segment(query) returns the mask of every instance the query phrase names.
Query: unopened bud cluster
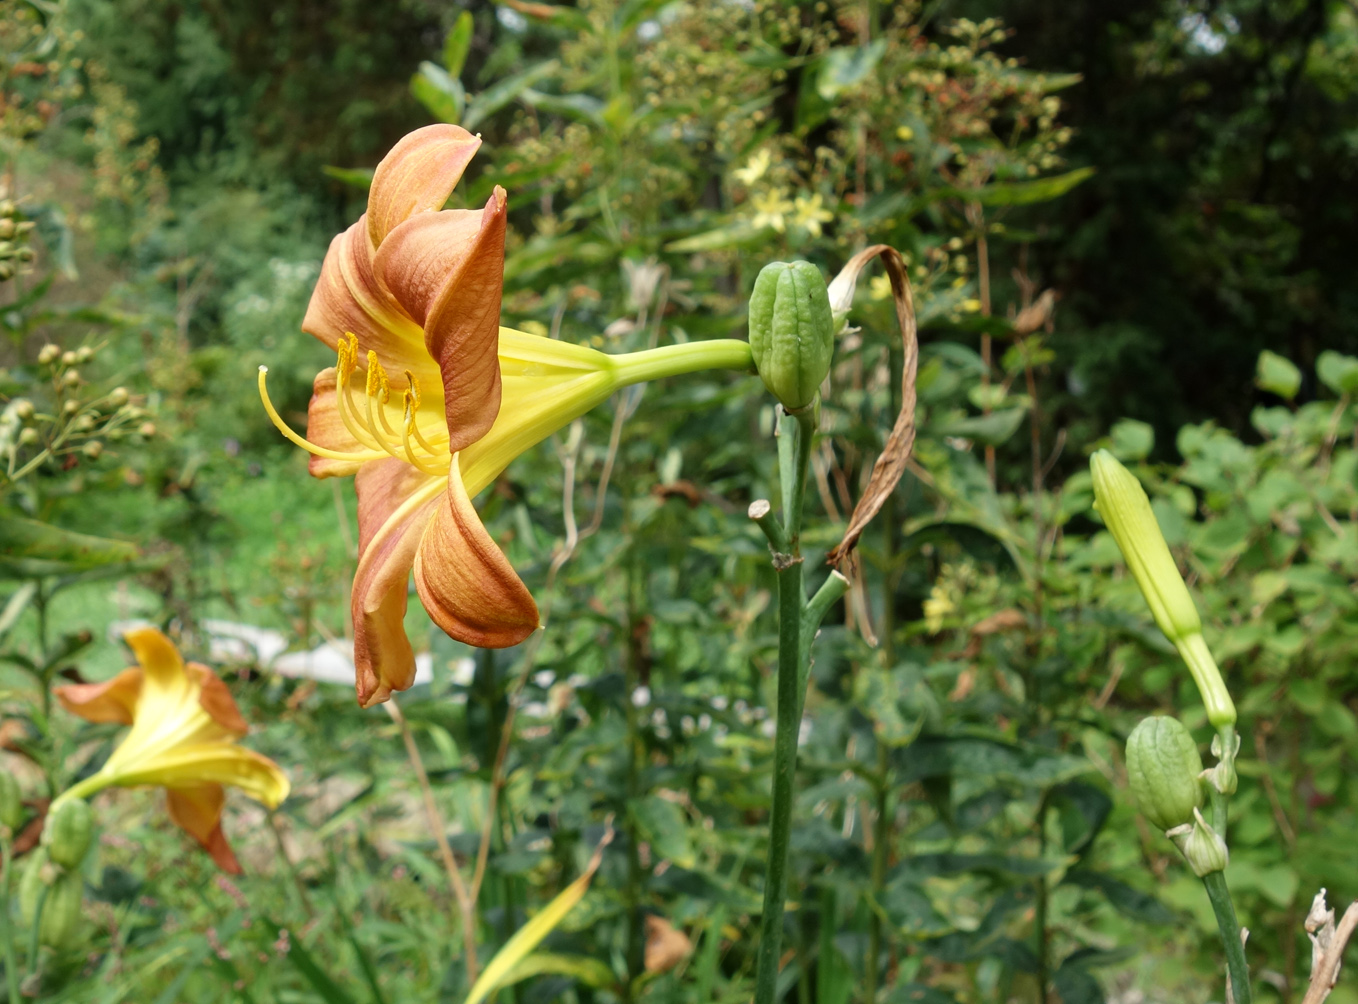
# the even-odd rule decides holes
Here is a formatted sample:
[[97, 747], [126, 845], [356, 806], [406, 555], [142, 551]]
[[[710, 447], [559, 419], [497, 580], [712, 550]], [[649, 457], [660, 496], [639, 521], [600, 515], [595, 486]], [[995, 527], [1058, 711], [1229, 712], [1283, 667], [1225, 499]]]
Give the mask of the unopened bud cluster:
[[80, 869], [92, 843], [93, 817], [87, 803], [79, 799], [57, 800], [44, 825], [41, 843], [29, 856], [19, 886], [19, 904], [22, 921], [28, 929], [37, 923], [40, 944], [60, 950], [70, 947], [79, 929], [84, 884]]
[[43, 380], [32, 384], [31, 397], [14, 397], [0, 406], [0, 473], [16, 480], [50, 460], [75, 455], [92, 461], [105, 453], [106, 444], [135, 434], [147, 439], [156, 432], [146, 411], [133, 403], [127, 388], [119, 387], [102, 394], [91, 386], [83, 369], [97, 358], [98, 348], [89, 346], [65, 350], [51, 343], [40, 349], [36, 361], [37, 375]]
[[36, 254], [28, 244], [30, 235], [35, 225], [32, 221], [25, 220], [16, 202], [10, 198], [2, 198], [0, 202], [0, 282], [12, 279], [18, 272], [21, 266], [33, 260]]

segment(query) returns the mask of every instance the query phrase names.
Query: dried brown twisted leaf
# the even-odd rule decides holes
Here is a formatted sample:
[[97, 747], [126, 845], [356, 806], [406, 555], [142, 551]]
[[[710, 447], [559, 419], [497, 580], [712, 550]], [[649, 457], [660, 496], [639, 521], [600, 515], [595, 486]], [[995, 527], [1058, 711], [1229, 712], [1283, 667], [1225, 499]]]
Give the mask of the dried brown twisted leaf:
[[918, 344], [915, 311], [904, 259], [894, 248], [884, 244], [868, 247], [851, 258], [829, 287], [832, 308], [837, 314], [848, 311], [859, 274], [872, 259], [880, 256], [889, 278], [902, 335], [904, 356], [903, 360], [901, 409], [881, 454], [875, 463], [868, 485], [855, 507], [842, 540], [828, 555], [827, 561], [838, 568], [852, 552], [862, 532], [880, 510], [900, 479], [911, 453], [915, 437], [916, 379], [918, 364]]

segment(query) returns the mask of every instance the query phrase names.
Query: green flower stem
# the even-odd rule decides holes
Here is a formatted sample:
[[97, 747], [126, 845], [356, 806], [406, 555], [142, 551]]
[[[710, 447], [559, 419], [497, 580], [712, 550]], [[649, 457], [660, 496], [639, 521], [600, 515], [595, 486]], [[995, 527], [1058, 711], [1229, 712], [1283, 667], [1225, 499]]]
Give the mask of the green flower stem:
[[65, 802], [72, 799], [85, 799], [109, 786], [110, 782], [109, 778], [101, 771], [91, 775], [73, 785], [62, 792], [52, 801], [48, 808], [48, 816], [52, 815]]
[[732, 339], [715, 339], [662, 346], [657, 348], [611, 356], [616, 372], [624, 384], [632, 384], [711, 369], [752, 370], [753, 358], [749, 342]]
[[3, 871], [0, 875], [0, 938], [3, 942], [5, 969], [9, 1004], [21, 1004], [11, 908], [12, 878], [12, 847], [10, 838], [6, 837], [0, 841], [0, 852], [3, 862]]
[[766, 866], [760, 943], [758, 947], [755, 1004], [774, 1004], [783, 932], [783, 918], [787, 883], [786, 872], [799, 733], [808, 671], [810, 644], [826, 611], [846, 590], [848, 581], [834, 572], [808, 604], [799, 540], [807, 469], [817, 418], [815, 406], [785, 415], [780, 421], [779, 450], [783, 508], [782, 523], [772, 516], [767, 502], [756, 502], [749, 513], [770, 540], [778, 583], [779, 637], [777, 712], [769, 844]]
[[30, 977], [37, 970], [40, 948], [41, 924], [44, 910], [51, 886], [44, 884], [39, 893], [30, 930], [27, 966]]
[[1251, 1004], [1252, 998], [1248, 968], [1240, 935], [1240, 929], [1223, 870], [1206, 874], [1202, 880], [1217, 919], [1220, 935], [1226, 955], [1228, 976], [1235, 1004]]

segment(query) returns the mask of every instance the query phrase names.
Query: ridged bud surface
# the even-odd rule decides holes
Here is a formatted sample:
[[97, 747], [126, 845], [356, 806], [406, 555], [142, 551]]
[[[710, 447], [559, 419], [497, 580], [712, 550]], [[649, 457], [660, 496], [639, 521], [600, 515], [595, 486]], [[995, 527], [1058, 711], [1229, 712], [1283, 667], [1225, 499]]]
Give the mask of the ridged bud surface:
[[1129, 785], [1140, 810], [1152, 824], [1166, 831], [1190, 822], [1203, 802], [1203, 789], [1199, 776], [1204, 768], [1196, 744], [1186, 728], [1177, 719], [1155, 715], [1140, 722], [1127, 740], [1126, 762]]
[[788, 410], [797, 410], [812, 404], [829, 370], [834, 346], [834, 324], [825, 282], [818, 268], [805, 260], [788, 263], [777, 262], [766, 265], [757, 278], [749, 304], [749, 338], [755, 365], [766, 387]]

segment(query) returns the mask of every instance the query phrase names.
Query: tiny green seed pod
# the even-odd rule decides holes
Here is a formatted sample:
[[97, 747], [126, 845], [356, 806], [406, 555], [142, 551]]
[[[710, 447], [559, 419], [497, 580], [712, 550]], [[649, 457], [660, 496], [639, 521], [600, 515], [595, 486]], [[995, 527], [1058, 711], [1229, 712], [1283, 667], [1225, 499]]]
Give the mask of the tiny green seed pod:
[[767, 389], [789, 410], [805, 408], [816, 399], [819, 388], [829, 371], [834, 347], [834, 324], [825, 282], [817, 266], [805, 261], [777, 262], [766, 265], [757, 278], [749, 303], [749, 338], [756, 367]]
[[0, 774], [0, 825], [9, 829], [12, 833], [17, 830], [21, 823], [24, 814], [20, 789], [17, 781], [11, 773]]
[[1203, 803], [1203, 789], [1199, 776], [1204, 768], [1197, 747], [1188, 730], [1175, 718], [1154, 715], [1139, 723], [1127, 740], [1126, 761], [1129, 783], [1138, 806], [1148, 820], [1162, 830], [1169, 830], [1193, 821], [1195, 810]]
[[93, 815], [87, 803], [76, 797], [58, 803], [56, 810], [49, 817], [44, 828], [43, 841], [47, 846], [52, 861], [65, 868], [74, 869], [78, 867], [89, 848], [93, 830]]
[[69, 947], [72, 943], [80, 925], [84, 880], [79, 872], [72, 871], [61, 874], [49, 889], [43, 909], [39, 932], [40, 943], [59, 950]]

